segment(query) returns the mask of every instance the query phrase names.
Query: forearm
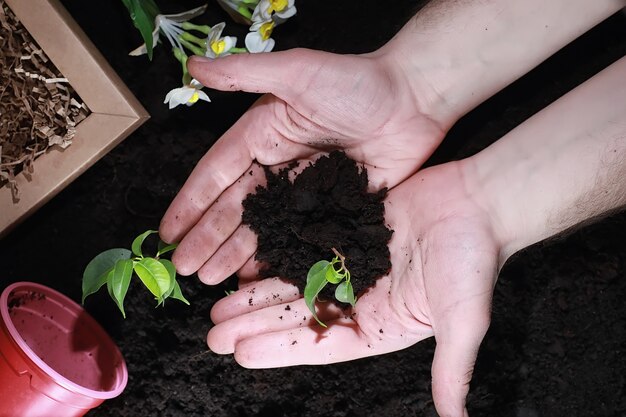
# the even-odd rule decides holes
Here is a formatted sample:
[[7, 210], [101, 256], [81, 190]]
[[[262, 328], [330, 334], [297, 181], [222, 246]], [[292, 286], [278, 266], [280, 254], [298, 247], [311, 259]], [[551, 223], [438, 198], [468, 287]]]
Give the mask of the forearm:
[[493, 215], [495, 232], [502, 245], [502, 260], [526, 246], [549, 237], [584, 221], [624, 207], [626, 202], [626, 56], [519, 126], [493, 145], [463, 163], [467, 172], [469, 192]]
[[[434, 119], [449, 128], [464, 114], [533, 68], [561, 48], [600, 22], [626, 5], [626, 0], [493, 0], [485, 1], [463, 0], [433, 0], [426, 6], [386, 45], [379, 52], [390, 60], [392, 65], [399, 67], [401, 75], [414, 85], [417, 99], [430, 110]], [[425, 91], [430, 91], [429, 96], [424, 97]]]

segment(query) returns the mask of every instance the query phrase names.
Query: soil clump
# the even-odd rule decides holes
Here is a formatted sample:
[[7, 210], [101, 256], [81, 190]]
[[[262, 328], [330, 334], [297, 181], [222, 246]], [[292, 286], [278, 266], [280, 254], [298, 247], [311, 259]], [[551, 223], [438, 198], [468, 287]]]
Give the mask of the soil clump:
[[316, 261], [333, 259], [333, 247], [346, 257], [346, 265], [352, 276], [352, 283], [356, 294], [373, 285], [376, 278], [386, 274], [391, 267], [390, 256], [387, 244], [393, 232], [384, 224], [384, 207], [383, 200], [387, 192], [386, 187], [375, 193], [367, 192], [368, 179], [367, 170], [339, 151], [334, 151], [307, 166], [291, 183], [289, 173], [296, 166], [292, 165], [274, 174], [266, 167], [267, 186], [258, 186], [255, 194], [248, 195], [244, 202], [243, 223], [249, 225], [257, 235], [258, 243], [256, 259], [264, 264], [260, 272], [263, 277], [277, 276], [294, 281], [300, 290], [304, 290], [308, 270]]

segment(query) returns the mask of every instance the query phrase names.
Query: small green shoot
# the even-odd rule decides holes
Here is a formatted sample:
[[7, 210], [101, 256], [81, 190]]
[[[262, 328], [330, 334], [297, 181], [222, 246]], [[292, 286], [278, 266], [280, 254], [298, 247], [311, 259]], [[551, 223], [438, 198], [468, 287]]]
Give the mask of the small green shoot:
[[354, 306], [356, 302], [353, 288], [350, 279], [351, 275], [345, 264], [345, 257], [338, 252], [335, 248], [331, 248], [336, 256], [330, 261], [324, 260], [316, 262], [309, 270], [307, 276], [307, 282], [304, 291], [304, 297], [306, 305], [312, 313], [317, 322], [323, 327], [327, 327], [317, 316], [315, 309], [315, 302], [319, 294], [328, 283], [337, 284], [335, 292], [335, 297], [339, 302], [348, 303]]
[[130, 250], [120, 248], [110, 249], [99, 254], [89, 262], [83, 274], [82, 291], [82, 303], [84, 304], [86, 297], [98, 291], [106, 283], [108, 291], [125, 318], [126, 316], [123, 304], [134, 272], [145, 286], [155, 297], [157, 301], [157, 306], [164, 304], [164, 300], [168, 298], [178, 299], [188, 305], [188, 300], [182, 295], [180, 287], [176, 279], [176, 271], [172, 262], [166, 259], [160, 259], [161, 255], [170, 252], [176, 248], [176, 244], [167, 245], [160, 240], [155, 258], [143, 256], [142, 245], [147, 237], [158, 232], [153, 230], [149, 230], [136, 237], [132, 243]]

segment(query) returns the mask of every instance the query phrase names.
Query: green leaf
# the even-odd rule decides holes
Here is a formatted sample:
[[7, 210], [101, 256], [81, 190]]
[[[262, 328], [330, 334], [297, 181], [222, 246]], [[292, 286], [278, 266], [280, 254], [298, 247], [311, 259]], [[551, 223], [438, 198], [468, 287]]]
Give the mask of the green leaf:
[[154, 258], [144, 258], [134, 264], [134, 270], [150, 292], [156, 296], [159, 303], [161, 303], [163, 298], [163, 294], [166, 293], [170, 286], [171, 282], [170, 274], [164, 265]]
[[318, 295], [328, 282], [326, 278], [327, 268], [332, 267], [328, 261], [319, 261], [312, 266], [308, 272], [307, 277], [307, 283], [304, 290], [304, 298], [307, 306], [318, 323], [324, 327], [328, 327], [318, 319], [314, 304]]
[[153, 16], [155, 16], [151, 19], [154, 20], [159, 13], [160, 15], [160, 11], [156, 3], [152, 0], [141, 0], [141, 3], [143, 7], [146, 11], [148, 15]]
[[126, 317], [123, 305], [130, 283], [133, 271], [133, 260], [129, 259], [122, 259], [117, 261], [112, 271], [108, 274], [107, 281], [107, 287], [110, 295], [113, 299], [122, 313], [124, 318]]
[[128, 10], [134, 25], [139, 31], [145, 43], [149, 59], [152, 60], [153, 50], [153, 37], [152, 33], [156, 27], [154, 21], [159, 12], [159, 10], [153, 0], [122, 0]]
[[356, 302], [352, 285], [350, 282], [344, 281], [339, 284], [336, 288], [335, 293], [335, 298], [339, 301], [344, 303], [348, 303], [354, 306]]
[[129, 250], [120, 248], [113, 248], [99, 254], [90, 261], [84, 271], [82, 285], [82, 303], [84, 304], [86, 297], [98, 291], [107, 281], [107, 276], [113, 269], [117, 261], [123, 259], [130, 259], [131, 253]]
[[170, 297], [181, 301], [188, 305], [190, 305], [189, 301], [183, 296], [179, 285], [178, 282], [175, 282], [174, 289]]
[[160, 257], [160, 256], [173, 250], [178, 246], [178, 243], [170, 244], [169, 245], [164, 242], [160, 240], [159, 239], [158, 248], [158, 249], [156, 257]]
[[330, 264], [331, 263], [325, 260], [323, 260], [315, 263], [309, 270], [307, 276], [307, 284], [312, 277], [316, 275], [322, 271], [326, 271], [326, 270]]
[[176, 270], [174, 264], [170, 261], [166, 259], [159, 259], [161, 260], [157, 260], [162, 264], [163, 264], [166, 269], [167, 270], [171, 280], [170, 286], [166, 292], [163, 296], [163, 300], [169, 297], [174, 289], [176, 284]]
[[333, 284], [337, 284], [341, 282], [342, 281], [344, 277], [340, 275], [337, 272], [332, 264], [327, 268], [325, 277], [327, 281]]
[[142, 245], [144, 241], [148, 236], [159, 232], [153, 230], [149, 230], [145, 232], [136, 237], [132, 243], [131, 247], [132, 251], [135, 255], [139, 257], [143, 257], [142, 250]]

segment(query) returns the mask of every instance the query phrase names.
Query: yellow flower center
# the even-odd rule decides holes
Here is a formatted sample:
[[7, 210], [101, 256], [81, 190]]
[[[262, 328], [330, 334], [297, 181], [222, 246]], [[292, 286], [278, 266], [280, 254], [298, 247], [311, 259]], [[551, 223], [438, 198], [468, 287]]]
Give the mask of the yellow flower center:
[[225, 49], [226, 43], [224, 39], [212, 42], [210, 46], [215, 55], [219, 55], [223, 53]]
[[199, 99], [199, 95], [197, 91], [195, 92], [194, 92], [190, 99], [189, 98], [188, 103], [193, 104], [195, 104]]
[[272, 33], [273, 29], [275, 25], [274, 21], [270, 21], [270, 22], [263, 23], [259, 29], [259, 32], [261, 35], [262, 40], [265, 41], [269, 39]]
[[272, 10], [278, 12], [280, 12], [286, 8], [287, 8], [288, 4], [288, 0], [269, 0], [270, 6], [268, 11], [271, 12]]

